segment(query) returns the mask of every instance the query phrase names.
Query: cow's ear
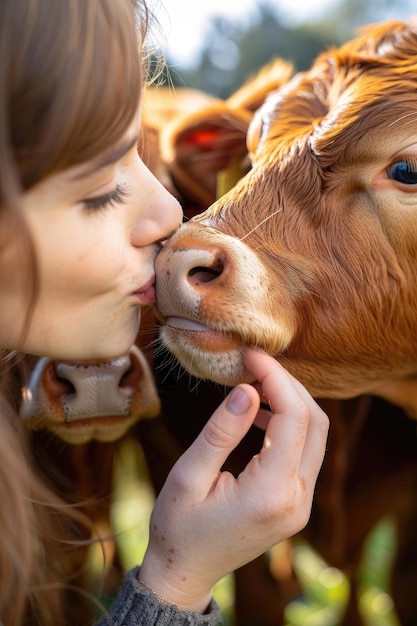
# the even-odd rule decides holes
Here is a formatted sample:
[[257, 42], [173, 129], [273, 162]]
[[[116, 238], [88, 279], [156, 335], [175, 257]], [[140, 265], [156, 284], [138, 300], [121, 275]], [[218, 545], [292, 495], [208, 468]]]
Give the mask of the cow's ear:
[[244, 109], [253, 113], [260, 107], [265, 100], [268, 94], [278, 89], [287, 82], [292, 75], [294, 71], [292, 64], [279, 58], [273, 60], [262, 68], [256, 75], [248, 79], [244, 85], [231, 96], [226, 102], [227, 106], [232, 109]]
[[168, 167], [175, 186], [178, 190], [186, 205], [194, 206], [193, 213], [200, 212], [213, 203], [218, 195], [226, 190], [225, 184], [230, 187], [248, 170], [248, 158], [246, 144], [246, 133], [253, 114], [241, 109], [232, 109], [223, 101], [219, 100], [200, 111], [183, 115], [176, 119], [161, 133], [161, 146], [163, 158]]
[[199, 110], [189, 111], [179, 115], [161, 131], [161, 145], [162, 157], [169, 170], [175, 187], [179, 193], [187, 213], [195, 213], [204, 210], [226, 191], [236, 183], [249, 167], [246, 139], [247, 130], [254, 113], [264, 101], [267, 95], [287, 82], [293, 72], [292, 65], [280, 59], [276, 59], [262, 69], [226, 101], [215, 100]]

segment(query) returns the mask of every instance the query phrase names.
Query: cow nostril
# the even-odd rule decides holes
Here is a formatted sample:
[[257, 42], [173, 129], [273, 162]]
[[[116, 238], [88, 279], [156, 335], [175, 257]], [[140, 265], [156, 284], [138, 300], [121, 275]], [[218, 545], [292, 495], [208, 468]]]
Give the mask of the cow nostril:
[[218, 262], [208, 267], [199, 266], [192, 269], [188, 272], [188, 277], [191, 282], [196, 285], [203, 283], [207, 283], [212, 281], [222, 274], [224, 267], [221, 262]]
[[130, 359], [130, 364], [127, 370], [125, 371], [120, 380], [118, 386], [120, 390], [129, 392], [137, 387], [144, 374], [143, 369], [141, 365], [137, 359], [132, 355]]
[[57, 398], [76, 394], [76, 387], [69, 379], [64, 376], [58, 374], [58, 373], [54, 366], [49, 379], [49, 383], [48, 388]]

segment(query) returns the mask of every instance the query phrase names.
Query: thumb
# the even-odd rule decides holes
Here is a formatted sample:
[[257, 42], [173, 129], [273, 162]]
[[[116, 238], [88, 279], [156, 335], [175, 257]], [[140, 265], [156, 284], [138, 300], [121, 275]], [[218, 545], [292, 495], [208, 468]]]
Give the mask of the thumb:
[[250, 384], [241, 384], [234, 388], [213, 414], [195, 441], [182, 456], [180, 461], [185, 464], [182, 469], [187, 472], [188, 480], [190, 487], [208, 492], [213, 486], [223, 465], [232, 451], [240, 442], [247, 433], [253, 422], [259, 409], [260, 400], [257, 392]]

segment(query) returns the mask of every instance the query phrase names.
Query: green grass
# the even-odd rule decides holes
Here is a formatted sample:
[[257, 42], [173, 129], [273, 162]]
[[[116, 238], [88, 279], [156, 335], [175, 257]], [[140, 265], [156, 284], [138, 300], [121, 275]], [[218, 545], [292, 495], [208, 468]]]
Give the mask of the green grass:
[[[153, 491], [147, 478], [146, 467], [140, 448], [130, 443], [125, 448], [116, 469], [115, 501], [112, 513], [113, 521], [124, 566], [128, 569], [141, 562], [148, 540], [148, 523], [154, 500]], [[337, 626], [349, 593], [348, 582], [342, 573], [329, 565], [305, 543], [297, 541], [294, 548], [294, 557], [295, 567], [303, 588], [304, 594], [303, 598], [288, 605], [286, 612], [286, 626]], [[400, 626], [395, 614], [392, 601], [387, 592], [388, 573], [395, 542], [393, 527], [389, 520], [383, 520], [374, 530], [366, 542], [361, 570], [360, 609], [365, 618], [367, 626]], [[221, 608], [227, 626], [233, 626], [233, 576], [227, 576], [215, 587], [215, 596]]]

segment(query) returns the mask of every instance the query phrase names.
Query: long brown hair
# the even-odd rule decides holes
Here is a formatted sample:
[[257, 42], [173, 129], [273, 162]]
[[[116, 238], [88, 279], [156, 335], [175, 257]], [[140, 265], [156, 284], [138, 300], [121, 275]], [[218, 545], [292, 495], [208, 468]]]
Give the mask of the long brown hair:
[[[32, 458], [28, 434], [17, 420], [14, 413], [0, 396], [0, 459], [0, 490], [2, 501], [0, 508], [0, 621], [5, 626], [19, 626], [23, 624], [58, 625], [66, 623], [68, 588], [67, 584], [73, 575], [69, 550], [76, 550], [76, 543], [65, 539], [76, 536], [83, 529], [87, 537], [91, 529], [87, 519], [75, 508], [68, 507], [50, 490], [37, 472]], [[83, 606], [83, 611], [86, 616], [93, 612], [92, 601], [74, 590], [73, 595]]]
[[[31, 276], [32, 303], [37, 295], [36, 260], [30, 239], [18, 215], [19, 195], [49, 175], [93, 158], [110, 147], [123, 136], [137, 112], [143, 80], [141, 50], [148, 26], [149, 16], [145, 3], [137, 0], [0, 0], [0, 224], [5, 215], [26, 243], [25, 252]], [[0, 396], [0, 491], [2, 502], [0, 509], [0, 621], [6, 626], [26, 624], [63, 625], [61, 596], [56, 584], [65, 575], [63, 549], [55, 529], [66, 524], [81, 523], [78, 513], [67, 513], [68, 507], [48, 489], [35, 470], [27, 437], [12, 410]]]
[[[6, 0], [0, 4], [0, 22], [2, 29], [0, 48], [0, 204], [4, 205], [5, 195], [12, 179], [20, 188], [27, 189], [47, 175], [51, 173], [88, 160], [110, 147], [125, 133], [137, 110], [142, 83], [142, 66], [138, 50], [138, 38], [131, 21], [136, 19], [132, 0], [33, 0]], [[142, 10], [141, 25], [147, 19]]]

